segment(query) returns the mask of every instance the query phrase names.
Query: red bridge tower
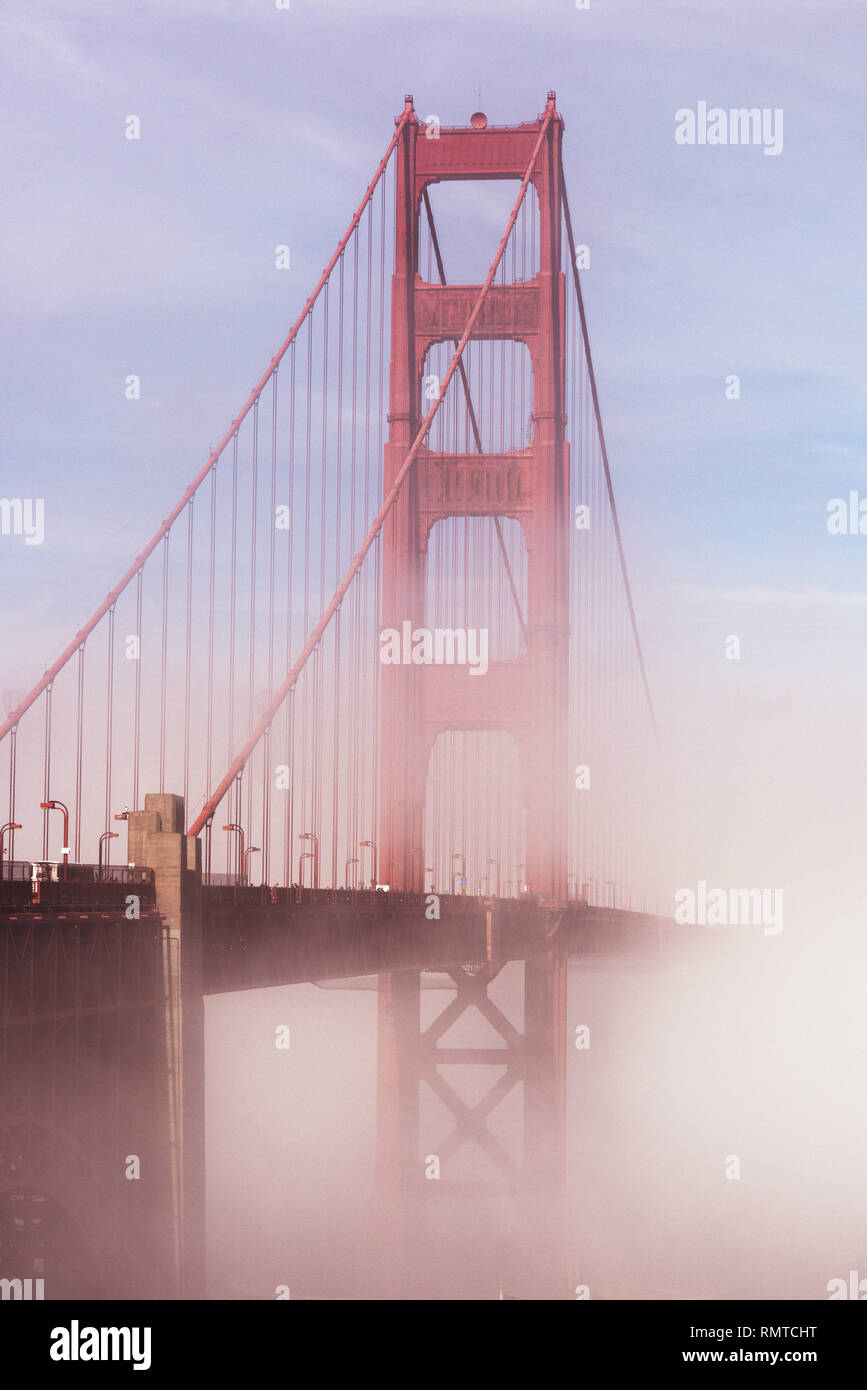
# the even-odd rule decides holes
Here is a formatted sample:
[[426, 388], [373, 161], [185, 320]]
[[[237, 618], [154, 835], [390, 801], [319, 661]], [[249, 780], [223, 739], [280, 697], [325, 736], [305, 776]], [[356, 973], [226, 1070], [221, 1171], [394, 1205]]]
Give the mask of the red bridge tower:
[[[528, 554], [526, 652], [511, 660], [492, 661], [484, 678], [470, 679], [462, 666], [385, 666], [382, 673], [381, 878], [395, 888], [423, 890], [415, 846], [422, 845], [426, 775], [430, 751], [438, 734], [446, 730], [501, 730], [513, 735], [520, 755], [527, 817], [526, 883], [553, 904], [566, 900], [566, 826], [569, 603], [569, 463], [565, 427], [565, 281], [561, 268], [561, 143], [563, 124], [549, 93], [547, 113], [553, 113], [531, 177], [539, 203], [539, 270], [531, 281], [491, 286], [473, 333], [473, 339], [512, 339], [528, 346], [533, 372], [533, 440], [526, 448], [503, 454], [438, 454], [422, 449], [385, 525], [383, 536], [383, 625], [400, 631], [403, 621], [423, 624], [428, 537], [436, 521], [453, 516], [506, 516], [519, 520]], [[419, 220], [424, 190], [442, 180], [522, 179], [545, 119], [512, 127], [439, 129], [437, 139], [426, 139], [414, 113], [406, 123], [398, 146], [396, 252], [392, 297], [389, 433], [384, 462], [386, 491], [403, 462], [421, 423], [421, 382], [426, 353], [432, 344], [461, 337], [481, 286], [427, 284], [419, 275]]]

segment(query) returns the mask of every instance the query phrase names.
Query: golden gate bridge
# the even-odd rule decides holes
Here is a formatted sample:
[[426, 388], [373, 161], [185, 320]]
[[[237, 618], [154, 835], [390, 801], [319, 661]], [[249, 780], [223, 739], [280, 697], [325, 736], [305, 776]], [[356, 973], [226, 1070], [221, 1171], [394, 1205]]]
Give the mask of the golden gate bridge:
[[[419, 1185], [419, 1088], [426, 1083], [449, 1107], [456, 1127], [438, 1155], [443, 1165], [471, 1138], [483, 1149], [510, 1195], [531, 1191], [542, 1287], [563, 1288], [555, 1250], [564, 1165], [565, 964], [570, 953], [654, 952], [663, 940], [652, 851], [640, 828], [652, 818], [655, 725], [607, 456], [562, 157], [564, 122], [551, 92], [539, 118], [496, 128], [478, 111], [466, 128], [419, 122], [410, 96], [358, 209], [279, 350], [177, 504], [84, 626], [0, 727], [0, 772], [8, 797], [0, 842], [4, 1110], [0, 1114], [0, 1228], [33, 1253], [52, 1206], [55, 1286], [150, 1297], [155, 1283], [188, 1297], [203, 1287], [203, 994], [374, 972], [380, 976], [378, 1179], [408, 1236]], [[511, 180], [515, 201], [482, 283], [453, 283], [445, 263], [433, 196], [442, 182]], [[524, 1156], [509, 1156], [485, 1122], [514, 1086], [523, 1090]], [[487, 990], [507, 960], [525, 962], [523, 1029], [495, 1006]], [[484, 1102], [469, 1108], [442, 1078], [445, 1064], [501, 1069]], [[449, 1024], [473, 1005], [499, 1033], [495, 1048], [445, 1048]], [[436, 967], [450, 974], [455, 997], [431, 1026], [420, 1025], [421, 972]], [[132, 1199], [115, 1151], [120, 1143], [160, 1176]], [[465, 1191], [493, 1190], [488, 1179], [450, 1184]], [[125, 822], [127, 858], [115, 860]]]

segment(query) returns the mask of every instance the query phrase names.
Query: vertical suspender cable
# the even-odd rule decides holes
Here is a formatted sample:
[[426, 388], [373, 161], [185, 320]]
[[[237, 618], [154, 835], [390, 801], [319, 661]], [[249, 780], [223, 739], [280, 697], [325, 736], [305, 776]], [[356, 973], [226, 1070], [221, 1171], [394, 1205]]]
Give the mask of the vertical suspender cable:
[[[356, 235], [353, 240], [352, 285], [351, 359], [350, 462], [350, 550], [354, 554], [356, 546], [356, 509], [358, 505], [357, 491], [358, 349], [359, 243]], [[351, 711], [359, 710], [363, 701], [358, 697], [363, 691], [361, 633], [361, 606], [360, 591], [355, 591], [350, 602], [351, 613], [349, 690]], [[353, 730], [349, 783], [349, 816], [348, 833], [352, 854], [346, 857], [360, 855], [358, 821], [359, 816], [361, 751], [362, 743], [360, 726], [356, 723]]]
[[[215, 463], [211, 471], [209, 558], [208, 644], [207, 708], [206, 719], [206, 760], [205, 787], [206, 793], [211, 784], [213, 748], [214, 692], [215, 628], [215, 572], [217, 464]], [[210, 850], [210, 831], [209, 833], [209, 852]]]
[[[47, 802], [50, 798], [51, 722], [52, 685], [47, 685], [45, 692], [45, 707], [43, 743], [44, 756], [43, 777], [43, 801]], [[49, 810], [43, 810], [43, 840], [42, 857], [44, 861], [48, 859]]]
[[[228, 756], [231, 761], [234, 744], [235, 670], [235, 645], [237, 550], [237, 503], [238, 481], [238, 431], [233, 435], [232, 468], [231, 517], [230, 525], [231, 541], [230, 592], [229, 634], [228, 649], [228, 691], [227, 738]], [[234, 833], [228, 833], [226, 843], [226, 874], [232, 874], [232, 842], [238, 838]]]
[[[17, 725], [10, 732], [9, 775], [9, 805], [8, 818], [10, 826], [14, 826], [16, 819], [16, 782], [17, 760]], [[9, 878], [12, 879], [14, 856], [14, 829], [10, 828], [8, 844]], [[0, 865], [0, 872], [2, 872], [2, 865]]]
[[185, 809], [189, 803], [190, 724], [191, 704], [191, 685], [192, 605], [194, 522], [194, 498], [190, 498], [188, 509], [186, 600], [185, 682], [184, 693], [184, 741], [183, 764], [183, 795]]
[[236, 431], [233, 440], [231, 510], [231, 549], [229, 635], [228, 650], [228, 707], [227, 744], [230, 760], [234, 746], [235, 670], [236, 595], [237, 589], [237, 510], [238, 488], [238, 435]]
[[170, 532], [166, 532], [163, 542], [163, 577], [162, 602], [161, 659], [160, 715], [159, 770], [159, 793], [165, 792], [166, 724], [167, 669], [168, 594], [169, 554], [169, 544]]
[[[387, 194], [385, 183], [381, 191], [380, 215], [379, 326], [377, 437], [377, 460], [384, 459], [385, 391], [385, 336], [386, 270], [386, 218]], [[380, 715], [381, 663], [377, 659], [372, 663], [372, 705], [371, 709], [372, 731], [370, 742], [372, 750], [368, 794], [371, 822], [375, 835], [379, 822], [379, 804], [380, 792], [378, 776], [380, 752]], [[372, 620], [374, 625], [374, 642], [382, 621], [381, 554], [381, 534], [378, 534], [374, 545]], [[378, 509], [380, 500], [382, 472], [379, 468], [376, 473], [376, 488], [373, 506]], [[370, 500], [365, 496], [365, 521], [370, 513]], [[395, 238], [391, 237], [393, 254]]]
[[[259, 417], [259, 398], [256, 399], [253, 411], [251, 476], [250, 567], [250, 608], [248, 702], [248, 727], [252, 725], [254, 716], [255, 668], [257, 549], [258, 451]], [[247, 836], [252, 844], [253, 832], [252, 808], [253, 788], [253, 778], [249, 776], [247, 791]]]
[[81, 863], [82, 780], [83, 768], [83, 719], [85, 642], [78, 649], [76, 692], [75, 739], [75, 797], [74, 830], [75, 862]]
[[[115, 624], [115, 608], [113, 605], [108, 615], [107, 662], [106, 734], [105, 781], [105, 831], [109, 831], [111, 826], [112, 753], [113, 733], [114, 654]], [[110, 841], [106, 840], [105, 863], [109, 864]]]
[[[277, 392], [278, 368], [275, 367], [272, 377], [271, 459], [270, 466], [269, 563], [268, 632], [268, 699], [272, 697], [274, 677], [274, 638], [276, 559], [276, 504], [277, 442]], [[272, 790], [271, 735], [270, 729], [265, 748], [263, 771], [263, 800], [262, 813], [263, 835], [263, 868], [262, 881], [266, 884], [270, 883], [271, 837], [271, 794]]]
[[[142, 601], [143, 569], [139, 569], [136, 578], [136, 649], [133, 748], [133, 787], [132, 810], [139, 810], [140, 747], [141, 737], [141, 677], [142, 655]], [[79, 650], [82, 667], [84, 655], [84, 643]]]
[[[293, 341], [290, 357], [288, 493], [289, 517], [290, 528], [288, 534], [287, 557], [286, 638], [285, 669], [289, 668], [292, 659], [293, 609], [293, 567], [295, 524], [295, 499], [294, 494], [295, 474], [294, 465], [295, 457], [296, 345]], [[294, 695], [287, 701], [285, 724], [285, 741], [288, 772], [284, 776], [285, 785], [284, 814], [284, 864], [285, 882], [287, 890], [293, 881], [292, 848], [294, 790], [296, 771], [294, 752]]]
[[[340, 822], [341, 778], [340, 773], [341, 689], [341, 645], [340, 610], [336, 615], [332, 685], [332, 887], [338, 887], [338, 841]], [[342, 502], [342, 424], [344, 305], [344, 256], [340, 256], [338, 278], [336, 455], [336, 497], [333, 522], [335, 530], [335, 584], [340, 573]]]

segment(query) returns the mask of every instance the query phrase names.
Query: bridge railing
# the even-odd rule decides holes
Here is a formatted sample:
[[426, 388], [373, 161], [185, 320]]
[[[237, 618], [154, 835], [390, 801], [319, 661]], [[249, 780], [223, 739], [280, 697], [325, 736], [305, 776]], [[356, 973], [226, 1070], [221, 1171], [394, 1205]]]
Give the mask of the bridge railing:
[[382, 888], [372, 889], [307, 888], [297, 886], [245, 885], [232, 882], [230, 875], [211, 874], [203, 883], [204, 904], [214, 907], [243, 906], [272, 906], [279, 907], [345, 905], [392, 910], [411, 908], [424, 912], [432, 896], [438, 900], [439, 912], [476, 911], [480, 905], [497, 905], [518, 910], [525, 906], [535, 908], [543, 904], [538, 895], [526, 893], [520, 898], [498, 898], [481, 895], [464, 895], [427, 892], [399, 892]]
[[33, 864], [28, 861], [15, 861], [11, 863], [3, 863], [0, 867], [0, 882], [7, 881], [25, 881], [30, 882], [32, 878]]
[[6, 911], [75, 909], [101, 911], [121, 911], [127, 908], [131, 894], [137, 900], [138, 910], [153, 908], [155, 901], [154, 872], [148, 868], [110, 867], [88, 864], [65, 864], [48, 861], [17, 861], [4, 866], [4, 876], [0, 878], [0, 906]]

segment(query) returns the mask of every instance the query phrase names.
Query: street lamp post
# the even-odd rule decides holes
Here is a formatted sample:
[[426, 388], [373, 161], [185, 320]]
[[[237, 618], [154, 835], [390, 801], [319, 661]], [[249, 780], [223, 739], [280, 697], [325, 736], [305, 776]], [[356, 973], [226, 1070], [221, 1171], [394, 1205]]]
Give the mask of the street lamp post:
[[212, 840], [213, 814], [205, 821], [205, 860], [204, 871], [205, 881], [211, 883]]
[[299, 892], [303, 887], [303, 861], [308, 858], [315, 859], [314, 853], [310, 851], [306, 851], [299, 856], [298, 867], [298, 884]]
[[[347, 890], [349, 890], [349, 867], [351, 864], [357, 866], [359, 862], [358, 857], [350, 857], [352, 858], [347, 858], [345, 866], [345, 885]], [[357, 867], [356, 870], [353, 874], [353, 892], [357, 885]]]
[[[304, 832], [299, 834], [299, 839], [304, 840], [311, 841], [313, 845], [313, 850], [308, 852], [313, 859], [313, 888], [318, 890], [319, 884], [319, 846], [318, 837], [313, 832]], [[301, 861], [299, 859], [299, 870]]]
[[361, 846], [371, 848], [372, 852], [372, 866], [373, 870], [372, 883], [372, 887], [375, 891], [378, 882], [377, 869], [377, 845], [371, 840], [366, 840], [361, 842]]
[[498, 860], [494, 858], [490, 858], [485, 862], [489, 865], [494, 865], [496, 869], [496, 897], [500, 898], [500, 884], [501, 880], [500, 873], [500, 865]]
[[224, 831], [237, 833], [239, 837], [239, 849], [238, 868], [236, 871], [236, 886], [240, 878], [245, 862], [244, 854], [245, 850], [245, 837], [243, 829], [241, 825], [237, 823], [229, 823], [222, 826]]
[[260, 847], [252, 846], [245, 850], [244, 855], [244, 882], [247, 886], [249, 883], [249, 859], [251, 854], [260, 852]]
[[[98, 877], [100, 881], [102, 880], [104, 864], [104, 846], [108, 840], [119, 837], [117, 832], [107, 831], [99, 837], [98, 864]], [[108, 868], [108, 849], [105, 852], [105, 867]]]
[[40, 809], [47, 810], [60, 810], [63, 815], [63, 837], [62, 854], [61, 877], [65, 879], [69, 855], [68, 833], [69, 815], [68, 809], [65, 804], [58, 800], [54, 799], [40, 803]]
[[[122, 812], [114, 814], [114, 821], [127, 822], [129, 821], [130, 812], [127, 806]], [[127, 859], [129, 854], [129, 836], [128, 834], [127, 843]], [[132, 867], [129, 864], [128, 867]]]
[[[20, 824], [12, 821], [9, 821], [0, 827], [0, 877], [3, 873], [4, 843], [6, 833], [10, 831], [13, 832], [22, 828]], [[9, 878], [12, 879], [12, 852], [10, 848], [9, 873]]]

